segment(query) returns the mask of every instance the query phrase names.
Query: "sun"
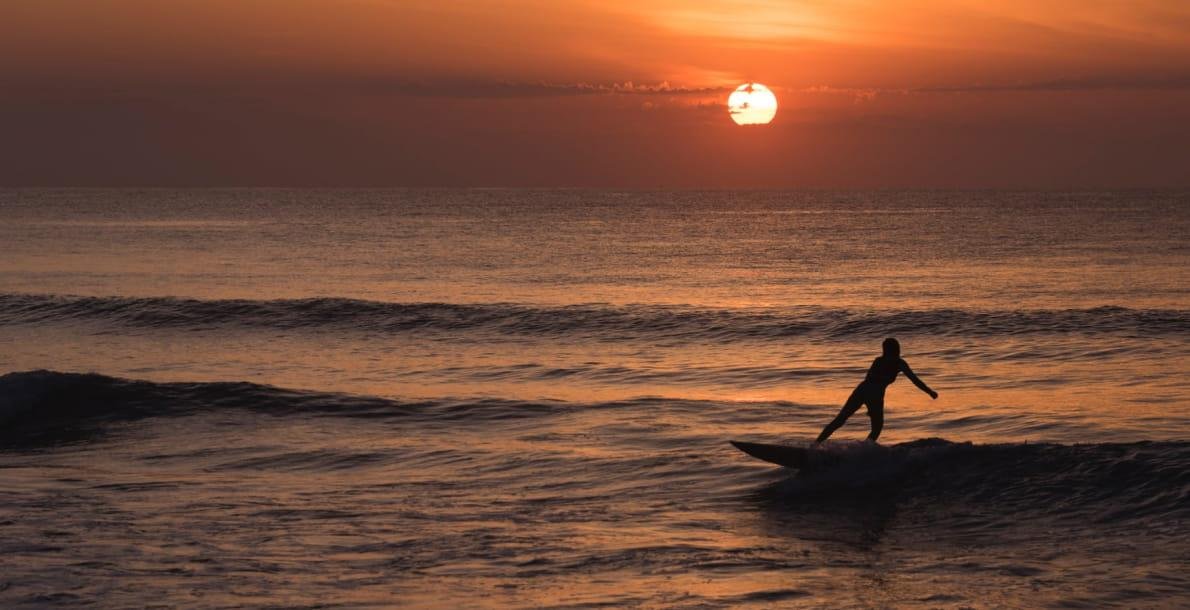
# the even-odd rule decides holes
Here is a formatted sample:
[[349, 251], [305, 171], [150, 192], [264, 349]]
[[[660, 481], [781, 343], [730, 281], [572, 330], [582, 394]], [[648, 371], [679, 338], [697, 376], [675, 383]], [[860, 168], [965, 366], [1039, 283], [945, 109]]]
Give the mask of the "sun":
[[770, 123], [776, 115], [777, 109], [777, 100], [771, 90], [759, 83], [745, 83], [730, 94], [727, 104], [730, 115], [734, 122], [739, 125], [760, 125]]

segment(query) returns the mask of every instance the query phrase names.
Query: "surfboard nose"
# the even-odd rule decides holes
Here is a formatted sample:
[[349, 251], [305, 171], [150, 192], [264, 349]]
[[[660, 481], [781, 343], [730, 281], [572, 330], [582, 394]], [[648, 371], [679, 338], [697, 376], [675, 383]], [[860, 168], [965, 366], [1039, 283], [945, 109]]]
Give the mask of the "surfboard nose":
[[791, 468], [802, 468], [807, 460], [808, 451], [804, 448], [781, 445], [730, 440], [730, 444], [746, 454], [761, 460]]

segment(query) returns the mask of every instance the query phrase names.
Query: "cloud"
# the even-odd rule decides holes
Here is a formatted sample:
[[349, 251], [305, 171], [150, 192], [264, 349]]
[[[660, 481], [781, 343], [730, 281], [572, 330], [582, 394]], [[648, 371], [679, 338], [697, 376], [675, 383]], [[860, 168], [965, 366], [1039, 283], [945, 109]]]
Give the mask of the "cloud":
[[1190, 90], [1190, 75], [1149, 78], [1130, 78], [1106, 77], [1071, 79], [1059, 79], [1043, 81], [996, 84], [982, 84], [959, 86], [942, 86], [911, 89], [912, 93], [970, 93], [993, 92], [1067, 92], [1090, 91], [1124, 91], [1128, 90], [1163, 91]]
[[1021, 92], [1089, 92], [1112, 91], [1177, 91], [1190, 90], [1190, 75], [1152, 78], [1131, 78], [1103, 77], [1006, 83], [955, 85], [907, 88], [873, 88], [835, 87], [827, 85], [818, 85], [798, 90], [803, 93], [852, 96], [857, 102], [870, 101], [884, 95]]
[[893, 93], [902, 95], [908, 93], [908, 90], [902, 89], [856, 88], [845, 87], [843, 88], [826, 85], [817, 85], [800, 90], [805, 93], [820, 94], [843, 95], [853, 97], [855, 102], [869, 102], [874, 100], [880, 95]]
[[520, 82], [502, 81], [498, 82], [461, 80], [415, 81], [396, 81], [374, 80], [355, 84], [375, 93], [385, 93], [412, 96], [464, 98], [502, 98], [592, 95], [686, 96], [691, 95], [713, 95], [730, 92], [731, 88], [717, 87], [693, 87], [674, 85], [666, 81], [655, 83], [635, 83], [631, 81], [607, 83], [576, 82], [572, 83], [544, 82]]

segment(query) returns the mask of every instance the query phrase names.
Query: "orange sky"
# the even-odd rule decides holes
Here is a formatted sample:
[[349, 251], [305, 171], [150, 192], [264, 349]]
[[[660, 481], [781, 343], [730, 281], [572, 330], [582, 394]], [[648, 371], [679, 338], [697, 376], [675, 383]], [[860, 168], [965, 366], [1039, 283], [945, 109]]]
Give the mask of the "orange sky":
[[[725, 187], [1045, 187], [1190, 186], [1190, 5], [1183, 0], [1037, 1], [578, 0], [17, 0], [0, 6], [0, 185], [351, 185]], [[782, 104], [775, 123], [765, 127], [737, 128], [722, 105], [730, 89], [751, 79], [772, 86]]]

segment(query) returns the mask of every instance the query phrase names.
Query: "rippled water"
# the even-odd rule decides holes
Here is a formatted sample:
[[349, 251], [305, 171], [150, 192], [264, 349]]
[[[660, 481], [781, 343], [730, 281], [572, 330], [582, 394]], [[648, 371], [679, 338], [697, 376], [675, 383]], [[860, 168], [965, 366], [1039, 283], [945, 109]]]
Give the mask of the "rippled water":
[[[1190, 602], [1190, 393], [1190, 193], [625, 193], [574, 191], [0, 190], [0, 414], [0, 602], [7, 606], [96, 602], [104, 606], [363, 605], [415, 607], [1060, 606], [1180, 607]], [[900, 337], [908, 362], [942, 396], [934, 402], [904, 381], [890, 387], [882, 446], [863, 445], [867, 421], [860, 413], [798, 474], [746, 458], [727, 439], [806, 443], [832, 417], [888, 335]]]

